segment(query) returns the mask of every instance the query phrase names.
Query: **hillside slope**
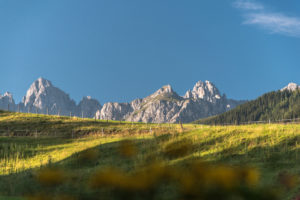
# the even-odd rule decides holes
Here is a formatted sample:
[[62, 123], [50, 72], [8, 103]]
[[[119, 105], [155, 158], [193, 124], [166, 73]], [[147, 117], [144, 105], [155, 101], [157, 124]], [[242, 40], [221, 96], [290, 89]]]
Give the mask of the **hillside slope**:
[[[216, 127], [188, 124], [179, 125], [175, 124], [158, 124], [128, 123], [116, 121], [108, 121], [18, 113], [0, 112], [0, 129], [8, 132], [1, 132], [0, 143], [0, 198], [7, 199], [11, 196], [33, 195], [32, 199], [98, 199], [99, 195], [105, 199], [188, 199], [189, 195], [204, 195], [222, 195], [220, 196], [206, 196], [200, 199], [234, 199], [233, 197], [246, 197], [241, 199], [293, 199], [297, 194], [299, 187], [294, 188], [294, 174], [298, 174], [299, 162], [300, 125], [257, 125]], [[239, 177], [251, 184], [256, 184], [245, 191], [245, 187], [238, 187], [245, 182], [237, 182], [235, 175], [241, 173]], [[286, 189], [278, 190], [278, 174], [283, 174]], [[202, 184], [204, 179], [216, 185], [212, 188]], [[96, 181], [102, 188], [91, 188], [91, 180]], [[29, 134], [25, 136], [16, 134], [23, 129], [27, 129]], [[127, 195], [137, 195], [132, 198], [119, 197], [118, 194]], [[276, 188], [276, 195], [267, 187]], [[261, 172], [259, 177], [257, 170], [252, 171], [253, 166]], [[149, 184], [154, 184], [155, 188], [149, 189]], [[104, 187], [116, 187], [113, 191]], [[178, 182], [181, 188], [176, 189]], [[77, 135], [72, 136], [72, 132]]]
[[286, 119], [294, 119], [300, 117], [300, 92], [298, 89], [292, 90], [286, 89], [272, 92], [263, 95], [257, 99], [246, 103], [236, 107], [236, 108], [219, 115], [208, 118], [195, 121], [194, 123], [215, 125], [218, 124], [237, 124], [246, 123], [252, 121], [268, 121], [272, 122], [281, 120]]

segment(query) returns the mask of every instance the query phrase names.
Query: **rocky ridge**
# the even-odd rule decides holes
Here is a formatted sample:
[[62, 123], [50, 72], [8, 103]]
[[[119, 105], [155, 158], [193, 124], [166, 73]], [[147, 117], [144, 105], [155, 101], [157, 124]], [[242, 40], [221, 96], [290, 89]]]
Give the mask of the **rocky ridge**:
[[108, 120], [122, 120], [138, 122], [163, 123], [175, 123], [182, 122], [187, 123], [199, 119], [222, 113], [235, 107], [246, 101], [240, 101], [228, 99], [225, 94], [222, 95], [216, 86], [209, 81], [198, 81], [191, 90], [187, 91], [184, 96], [180, 96], [174, 91], [170, 85], [164, 86], [152, 94], [144, 98], [136, 99], [131, 102], [125, 103], [110, 102], [106, 103], [102, 106], [96, 99], [92, 99], [90, 96], [84, 97], [77, 106], [75, 102], [70, 96], [60, 89], [56, 87], [48, 80], [40, 78], [32, 83], [26, 94], [23, 98], [21, 103], [16, 105], [10, 92], [0, 96], [0, 109], [15, 111], [59, 115], [73, 116], [93, 118]]
[[192, 90], [188, 90], [183, 97], [179, 96], [172, 88], [170, 85], [164, 86], [148, 97], [141, 99], [137, 99], [129, 103], [113, 103], [111, 102], [104, 104], [102, 109], [97, 111], [96, 118], [101, 119], [122, 120], [140, 122], [163, 123], [191, 122], [198, 119], [222, 113], [246, 101], [239, 101], [228, 99], [227, 100], [226, 95], [221, 95], [219, 91], [215, 86], [215, 85], [208, 81], [204, 82], [200, 81], [195, 84]]
[[32, 83], [22, 100], [23, 101], [16, 105], [11, 94], [7, 92], [2, 96], [0, 96], [0, 109], [14, 111], [34, 113], [47, 114], [54, 115], [75, 116], [91, 118], [95, 116], [96, 111], [102, 108], [101, 104], [97, 100], [93, 99], [89, 96], [85, 97], [76, 105], [75, 101], [70, 98], [68, 94], [53, 85], [50, 81], [43, 78], [39, 78]]

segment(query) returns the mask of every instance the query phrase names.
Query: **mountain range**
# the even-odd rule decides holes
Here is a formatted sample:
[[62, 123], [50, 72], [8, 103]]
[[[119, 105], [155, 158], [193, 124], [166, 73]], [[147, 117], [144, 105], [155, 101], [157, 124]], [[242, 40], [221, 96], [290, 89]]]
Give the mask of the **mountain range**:
[[97, 100], [89, 96], [83, 97], [79, 104], [72, 100], [68, 94], [53, 85], [50, 81], [43, 78], [39, 78], [33, 82], [20, 103], [16, 104], [12, 95], [8, 92], [0, 96], [0, 109], [22, 112], [37, 113], [55, 115], [76, 116], [81, 117], [114, 120], [122, 120], [138, 122], [161, 123], [166, 123], [191, 122], [201, 118], [205, 118], [211, 116], [223, 113], [245, 102], [243, 101], [228, 99], [225, 94], [222, 95], [215, 85], [209, 81], [198, 81], [195, 85], [192, 90], [188, 90], [184, 96], [180, 96], [174, 91], [170, 85], [164, 86], [152, 94], [144, 98], [136, 99], [128, 103], [124, 103], [110, 102], [106, 103], [102, 106]]

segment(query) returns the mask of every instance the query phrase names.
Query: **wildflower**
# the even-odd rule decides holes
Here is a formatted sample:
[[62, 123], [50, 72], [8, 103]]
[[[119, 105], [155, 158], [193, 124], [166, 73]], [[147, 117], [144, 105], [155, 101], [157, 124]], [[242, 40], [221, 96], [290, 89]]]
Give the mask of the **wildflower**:
[[144, 172], [139, 172], [133, 175], [128, 177], [127, 180], [127, 185], [122, 189], [125, 189], [135, 191], [144, 190], [148, 190], [152, 189], [156, 182], [156, 177], [151, 175], [153, 175], [153, 174], [142, 171]]
[[257, 170], [253, 168], [248, 168], [244, 169], [241, 169], [240, 173], [241, 177], [244, 181], [244, 183], [250, 186], [256, 185], [258, 183], [259, 179], [259, 174], [258, 170]]
[[91, 188], [113, 187], [121, 187], [125, 185], [126, 185], [126, 181], [127, 181], [125, 176], [124, 173], [117, 169], [113, 168], [109, 168], [102, 170], [94, 174], [90, 181]]
[[211, 178], [214, 184], [218, 185], [226, 189], [228, 189], [232, 188], [238, 184], [238, 180], [237, 175], [234, 169], [230, 167], [224, 166], [219, 166], [213, 169], [210, 170]]
[[55, 186], [61, 184], [65, 181], [65, 175], [62, 170], [54, 168], [47, 168], [38, 172], [36, 179], [37, 177], [37, 179], [42, 185], [47, 186]]
[[298, 181], [296, 176], [289, 174], [286, 172], [282, 172], [278, 174], [278, 177], [279, 183], [286, 187], [286, 189], [292, 189], [296, 185]]
[[61, 195], [55, 196], [55, 200], [75, 200], [75, 198], [71, 196], [63, 194], [64, 195]]
[[179, 182], [180, 180], [180, 184], [181, 188], [180, 188], [184, 194], [193, 194], [197, 193], [197, 187], [200, 185], [197, 185], [196, 181], [195, 176], [192, 175], [194, 174], [188, 173], [184, 173], [186, 174], [182, 174], [182, 177], [181, 175]]
[[35, 195], [29, 196], [25, 199], [30, 200], [52, 200], [51, 196], [44, 194], [37, 194]]

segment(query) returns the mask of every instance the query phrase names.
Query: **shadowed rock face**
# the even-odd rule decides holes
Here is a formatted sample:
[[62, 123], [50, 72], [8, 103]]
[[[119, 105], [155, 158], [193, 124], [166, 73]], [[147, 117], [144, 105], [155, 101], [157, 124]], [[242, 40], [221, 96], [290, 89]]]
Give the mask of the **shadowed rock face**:
[[86, 96], [88, 97], [85, 97], [80, 101], [78, 106], [79, 116], [81, 116], [85, 118], [91, 118], [95, 117], [95, 113], [102, 108], [102, 107], [99, 102], [95, 99], [92, 99], [90, 96]]
[[129, 103], [111, 103], [111, 102], [104, 104], [102, 109], [97, 112], [97, 118], [101, 119], [122, 120], [140, 122], [163, 123], [190, 122], [202, 118], [222, 113], [239, 105], [245, 101], [238, 101], [227, 99], [225, 95], [221, 96], [219, 91], [211, 82], [207, 81], [204, 82], [198, 81], [192, 90], [187, 91], [184, 97], [179, 96], [176, 92], [174, 92], [170, 85], [164, 86], [151, 95], [143, 99], [137, 99]]
[[16, 109], [16, 105], [14, 100], [12, 94], [8, 92], [5, 92], [2, 96], [0, 93], [0, 109], [7, 110], [15, 111], [14, 110]]

